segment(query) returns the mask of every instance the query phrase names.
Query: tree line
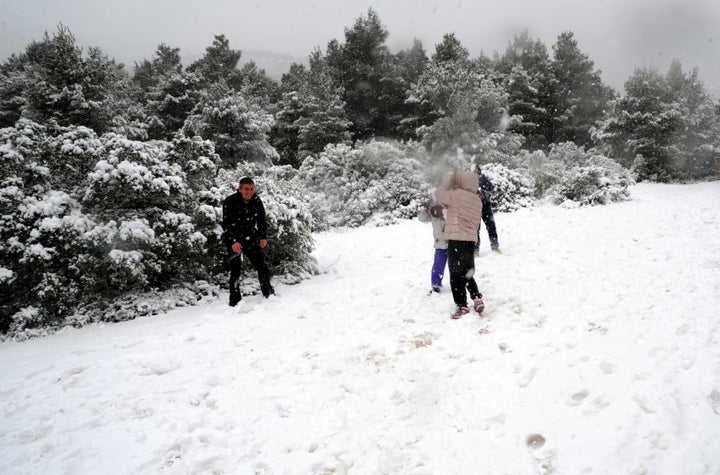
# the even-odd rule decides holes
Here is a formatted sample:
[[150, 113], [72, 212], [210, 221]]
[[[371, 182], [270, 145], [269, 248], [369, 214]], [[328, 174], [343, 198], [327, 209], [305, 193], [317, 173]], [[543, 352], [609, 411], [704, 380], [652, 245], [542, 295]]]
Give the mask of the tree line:
[[[543, 43], [523, 33], [515, 37], [505, 52], [473, 58], [453, 34], [446, 34], [429, 56], [418, 40], [409, 49], [393, 53], [385, 46], [389, 33], [372, 8], [345, 29], [344, 42], [333, 40], [310, 54], [306, 64], [293, 64], [280, 80], [273, 79], [251, 62], [240, 67], [241, 51], [232, 49], [226, 36], [218, 34], [200, 59], [184, 67], [179, 49], [161, 43], [152, 58], [136, 63], [132, 74], [97, 48], [81, 49], [65, 25], [0, 64], [0, 333], [19, 334], [32, 329], [102, 320], [115, 321], [163, 311], [162, 302], [190, 304], [216, 291], [225, 278], [220, 232], [221, 203], [245, 173], [255, 176], [270, 218], [268, 263], [283, 282], [293, 283], [319, 271], [312, 258], [312, 232], [334, 226], [356, 226], [412, 217], [448, 166], [482, 166], [497, 184], [496, 208], [509, 211], [542, 199], [586, 205], [626, 199], [631, 179], [665, 181], [714, 177], [718, 174], [719, 107], [699, 80], [696, 69], [686, 74], [677, 60], [666, 74], [640, 67], [625, 83], [625, 95], [618, 96], [601, 78], [570, 32], [560, 34], [550, 53]], [[130, 298], [139, 292], [156, 296], [152, 304]]]
[[497, 132], [519, 135], [523, 149], [549, 151], [552, 145], [570, 141], [581, 147], [594, 147], [629, 168], [635, 166], [638, 178], [662, 181], [710, 176], [717, 173], [718, 119], [719, 105], [708, 93], [695, 68], [686, 74], [679, 60], [674, 60], [666, 75], [652, 68], [638, 68], [625, 84], [625, 93], [619, 96], [603, 83], [599, 72], [569, 31], [559, 35], [551, 50], [525, 32], [516, 36], [504, 52], [472, 58], [454, 34], [446, 34], [430, 56], [417, 39], [410, 49], [392, 53], [385, 44], [389, 34], [375, 11], [370, 9], [345, 30], [344, 42], [333, 40], [309, 54], [307, 64], [294, 63], [278, 82], [250, 62], [239, 68], [241, 51], [232, 49], [225, 35], [217, 35], [202, 57], [186, 67], [181, 62], [180, 50], [161, 43], [153, 58], [136, 62], [132, 76], [96, 47], [83, 54], [69, 29], [61, 25], [55, 34], [34, 42], [0, 66], [0, 127], [12, 127], [21, 117], [43, 124], [87, 126], [99, 134], [111, 131], [136, 140], [169, 140], [180, 131], [212, 140], [226, 168], [245, 161], [299, 166], [305, 157], [321, 152], [327, 144], [353, 143], [376, 138], [421, 142], [429, 149], [472, 148], [473, 136]]

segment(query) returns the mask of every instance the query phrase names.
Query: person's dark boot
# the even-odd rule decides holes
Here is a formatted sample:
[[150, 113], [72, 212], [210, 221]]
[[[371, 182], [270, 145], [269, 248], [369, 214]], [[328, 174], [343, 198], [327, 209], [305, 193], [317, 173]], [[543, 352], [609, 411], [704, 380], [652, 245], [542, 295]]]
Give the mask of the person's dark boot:
[[230, 294], [229, 302], [229, 306], [233, 307], [235, 306], [241, 301], [242, 297], [239, 291], [231, 291]]
[[268, 286], [263, 286], [261, 290], [264, 297], [267, 298], [271, 295], [275, 295], [275, 293], [274, 288], [270, 285], [266, 285]]

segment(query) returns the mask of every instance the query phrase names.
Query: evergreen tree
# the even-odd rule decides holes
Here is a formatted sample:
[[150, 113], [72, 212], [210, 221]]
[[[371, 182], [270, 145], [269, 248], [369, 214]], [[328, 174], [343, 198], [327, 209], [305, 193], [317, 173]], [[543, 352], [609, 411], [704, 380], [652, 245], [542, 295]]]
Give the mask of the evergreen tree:
[[[393, 91], [385, 81], [391, 74], [391, 55], [385, 43], [389, 33], [374, 10], [370, 8], [365, 16], [359, 16], [352, 28], [345, 28], [345, 42], [342, 46], [336, 41], [329, 42], [326, 55], [330, 72], [334, 79], [336, 87], [342, 88], [347, 116], [352, 123], [351, 130], [354, 140], [376, 136], [393, 136], [398, 124], [389, 122], [387, 115], [387, 101], [395, 102], [397, 91]], [[396, 100], [402, 102], [404, 96]]]
[[638, 68], [625, 83], [625, 95], [612, 102], [610, 113], [602, 123], [596, 138], [608, 156], [615, 159], [627, 168], [634, 167], [638, 180], [667, 181], [677, 176], [677, 163], [679, 156], [676, 137], [682, 121], [678, 103], [674, 101], [666, 80], [657, 70], [649, 68]]
[[541, 149], [547, 150], [555, 138], [553, 119], [556, 109], [554, 90], [556, 86], [551, 63], [546, 47], [541, 41], [531, 39], [528, 32], [524, 30], [522, 34], [515, 36], [503, 55], [497, 59], [496, 68], [499, 74], [506, 78], [504, 83], [508, 84], [519, 77], [524, 83], [521, 87], [510, 88], [509, 107], [510, 116], [520, 116], [521, 120], [517, 125], [522, 124], [521, 128], [516, 129], [516, 124], [511, 125], [510, 131], [521, 133], [531, 133], [526, 136], [525, 147], [531, 150]]
[[558, 38], [557, 42], [553, 46], [554, 54], [552, 64], [556, 87], [554, 89], [555, 96], [553, 101], [556, 107], [554, 119], [554, 129], [553, 139], [556, 143], [571, 141], [581, 146], [588, 146], [592, 142], [590, 131], [604, 115], [609, 102], [614, 97], [611, 89], [603, 85], [599, 71], [594, 70], [593, 62], [589, 60], [587, 56], [580, 51], [571, 32], [564, 32]]
[[242, 54], [241, 52], [230, 48], [229, 41], [224, 35], [216, 35], [212, 45], [206, 48], [205, 55], [201, 58], [193, 63], [187, 68], [188, 72], [197, 74], [200, 79], [201, 84], [204, 88], [222, 81], [228, 86], [235, 91], [240, 91], [242, 87], [242, 75], [238, 69], [238, 65]]
[[397, 117], [393, 118], [393, 122], [398, 122], [398, 137], [405, 140], [417, 138], [416, 132], [417, 128], [423, 125], [429, 125], [428, 117], [430, 110], [426, 107], [422, 107], [419, 103], [407, 100], [407, 96], [413, 84], [420, 79], [429, 60], [421, 42], [416, 39], [410, 49], [399, 52], [396, 56], [395, 66], [398, 70], [399, 84], [402, 89], [402, 104], [396, 104]]
[[148, 126], [148, 135], [150, 139], [171, 140], [175, 133], [181, 129], [185, 121], [199, 100], [200, 96], [200, 81], [198, 75], [183, 71], [180, 55], [180, 49], [161, 44], [157, 48], [154, 59], [145, 60], [136, 66], [133, 81], [139, 89], [141, 99], [144, 104], [144, 119]]
[[301, 161], [298, 157], [299, 143], [299, 121], [303, 116], [303, 102], [297, 89], [294, 89], [289, 92], [283, 93], [281, 101], [277, 104], [278, 110], [275, 116], [275, 123], [270, 135], [270, 142], [277, 151], [279, 156], [277, 164], [281, 165], [290, 165], [296, 168], [300, 165]]
[[279, 100], [280, 96], [278, 84], [252, 61], [248, 62], [240, 68], [241, 51], [231, 49], [228, 39], [223, 35], [216, 35], [212, 45], [206, 48], [206, 52], [204, 56], [190, 65], [187, 69], [188, 73], [195, 74], [198, 79], [200, 90], [206, 90], [223, 83], [234, 92], [238, 93], [246, 98], [255, 100], [266, 109]]
[[25, 63], [25, 59], [24, 55], [17, 55], [13, 54], [6, 62], [0, 65], [0, 128], [11, 127], [22, 117], [23, 110], [27, 109], [28, 101], [25, 95], [25, 91], [30, 89], [30, 79], [24, 70]]
[[222, 82], [203, 92], [200, 101], [186, 121], [183, 127], [183, 133], [188, 136], [196, 135], [215, 143], [215, 150], [222, 159], [223, 166], [233, 168], [240, 162], [257, 162], [270, 165], [278, 159], [277, 151], [269, 144], [268, 137], [274, 122], [272, 115], [267, 112], [255, 101], [247, 99], [239, 93], [233, 91]]
[[514, 119], [510, 127], [512, 131], [525, 137], [525, 143], [534, 144], [531, 148], [537, 148], [538, 144], [545, 143], [545, 137], [539, 127], [538, 123], [534, 122], [533, 119], [544, 115], [544, 111], [541, 106], [532, 84], [532, 80], [525, 69], [521, 65], [516, 65], [512, 69], [505, 77], [503, 81], [504, 87], [508, 94], [513, 101], [509, 107], [513, 114]]
[[283, 77], [282, 87], [287, 91], [279, 105], [272, 143], [277, 147], [281, 164], [289, 164], [297, 168], [306, 156], [322, 151], [328, 143], [347, 143], [350, 138], [350, 124], [346, 117], [342, 95], [342, 90], [335, 87], [326, 62], [318, 50], [309, 56], [309, 69], [307, 70], [301, 65], [294, 65], [289, 73]]
[[454, 33], [444, 34], [441, 43], [435, 45], [435, 51], [430, 59], [436, 64], [451, 63], [464, 63], [469, 61], [469, 52], [461, 43]]
[[443, 42], [438, 47], [430, 62], [417, 82], [411, 86], [408, 101], [429, 109], [428, 119], [431, 125], [420, 127], [418, 132], [427, 146], [437, 151], [449, 150], [461, 146], [471, 146], [479, 134], [498, 131], [504, 128], [503, 121], [507, 114], [507, 96], [501, 88], [478, 70], [477, 64], [469, 60], [467, 50], [461, 47], [453, 35], [445, 35]]
[[708, 176], [715, 172], [717, 165], [717, 152], [720, 146], [720, 121], [716, 113], [714, 101], [707, 92], [704, 85], [699, 79], [697, 68], [693, 68], [689, 74], [684, 74], [680, 61], [676, 59], [672, 62], [667, 74], [666, 79], [672, 100], [678, 104], [682, 123], [677, 132], [677, 145], [679, 152], [677, 167], [686, 176], [695, 178]]
[[145, 59], [139, 64], [135, 63], [135, 71], [132, 80], [142, 91], [148, 91], [157, 85], [162, 78], [175, 74], [181, 73], [183, 68], [180, 56], [180, 49], [170, 47], [162, 42], [157, 48], [153, 59], [149, 60]]
[[97, 48], [90, 48], [86, 56], [76, 44], [75, 38], [67, 27], [60, 25], [56, 33], [51, 37], [46, 33], [42, 41], [33, 41], [21, 55], [14, 56], [0, 68], [0, 119], [5, 127], [21, 117], [45, 124], [56, 124], [60, 126], [80, 125], [92, 128], [99, 133], [121, 129], [125, 132], [142, 136], [144, 132], [138, 121], [140, 114], [137, 104], [133, 101], [128, 77], [121, 65], [110, 59]]
[[249, 61], [240, 68], [240, 74], [242, 86], [240, 92], [247, 97], [251, 97], [259, 99], [266, 108], [269, 108], [280, 99], [280, 91], [279, 84], [273, 79], [268, 76], [264, 69], [259, 69], [253, 61]]
[[181, 72], [170, 74], [159, 79], [158, 83], [147, 92], [145, 107], [146, 119], [149, 128], [148, 133], [149, 137], [154, 139], [169, 140], [180, 130], [192, 111], [200, 100], [201, 94], [199, 86], [199, 78], [192, 73]]

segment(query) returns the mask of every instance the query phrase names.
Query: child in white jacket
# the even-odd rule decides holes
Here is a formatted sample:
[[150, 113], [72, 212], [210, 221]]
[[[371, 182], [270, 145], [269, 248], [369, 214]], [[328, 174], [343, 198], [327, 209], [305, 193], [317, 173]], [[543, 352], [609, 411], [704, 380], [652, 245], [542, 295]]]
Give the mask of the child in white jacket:
[[431, 271], [431, 285], [432, 291], [439, 293], [442, 288], [442, 284], [448, 256], [448, 244], [442, 237], [445, 220], [445, 215], [446, 207], [433, 199], [428, 201], [420, 211], [418, 217], [421, 222], [429, 222], [432, 224], [435, 250], [433, 265]]

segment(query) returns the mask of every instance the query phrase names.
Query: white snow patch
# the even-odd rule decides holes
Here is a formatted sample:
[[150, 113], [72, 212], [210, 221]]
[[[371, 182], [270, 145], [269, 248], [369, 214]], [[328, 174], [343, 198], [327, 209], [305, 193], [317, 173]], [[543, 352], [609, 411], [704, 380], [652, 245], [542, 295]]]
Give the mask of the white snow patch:
[[318, 233], [315, 255], [323, 274], [293, 286], [276, 285], [278, 298], [246, 297], [237, 308], [226, 307], [225, 300], [134, 321], [69, 329], [45, 338], [0, 344], [0, 391], [3, 422], [0, 427], [0, 473], [100, 473], [123, 474], [167, 473], [536, 474], [720, 474], [720, 265], [720, 182], [691, 185], [633, 185], [631, 202], [572, 209], [546, 206], [496, 216], [503, 255], [490, 252], [485, 232], [475, 275], [487, 303], [485, 313], [451, 321], [452, 300], [449, 291], [428, 295], [433, 248], [431, 227], [414, 220], [391, 226]]

